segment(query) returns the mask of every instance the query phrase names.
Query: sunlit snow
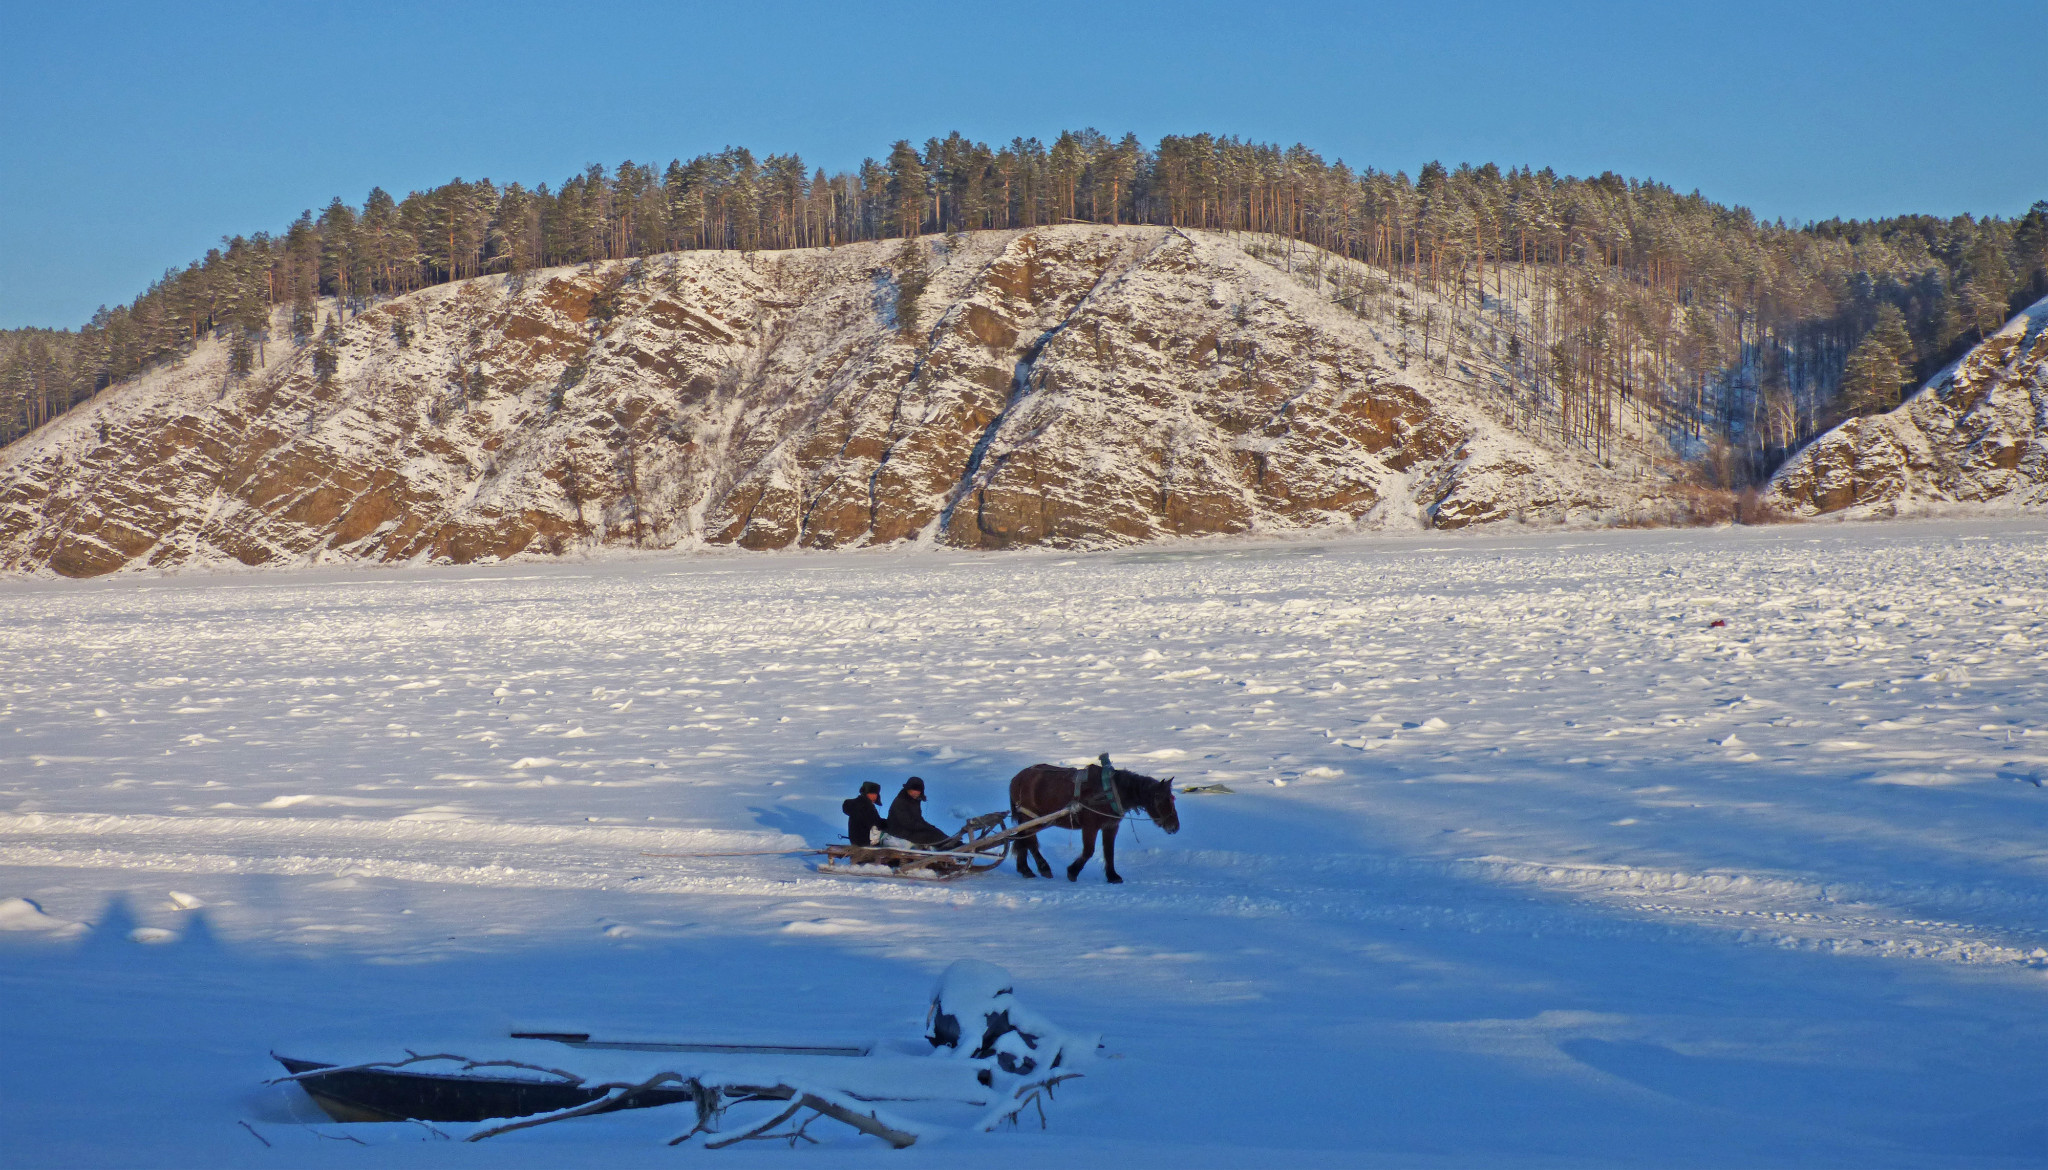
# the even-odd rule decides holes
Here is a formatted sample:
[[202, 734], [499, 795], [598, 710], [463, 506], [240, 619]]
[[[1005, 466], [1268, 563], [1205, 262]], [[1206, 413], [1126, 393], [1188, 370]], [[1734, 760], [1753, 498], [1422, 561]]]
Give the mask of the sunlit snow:
[[[1389, 1165], [2030, 1165], [2048, 1142], [2048, 523], [2001, 521], [1194, 544], [1085, 555], [910, 552], [626, 559], [472, 568], [307, 571], [0, 584], [0, 1087], [8, 1165], [636, 1165], [720, 1157], [856, 1164]], [[940, 1134], [900, 1154], [842, 1129], [824, 1147], [711, 1153], [666, 1148], [691, 1122], [670, 1108], [583, 1119], [462, 1146], [415, 1126], [333, 1125], [280, 1086], [267, 1052], [356, 1061], [454, 1043], [483, 1057], [515, 1027], [804, 1043], [916, 1041], [935, 974], [960, 957], [1002, 964], [1036, 1010], [1106, 1045], [1038, 1131]], [[862, 781], [926, 777], [940, 824], [1004, 807], [1007, 777], [1032, 761], [1082, 762], [1108, 751], [1122, 767], [1229, 791], [1182, 795], [1178, 836], [1138, 822], [1118, 844], [1125, 886], [1021, 879], [1010, 868], [948, 885], [821, 876], [800, 853], [845, 831], [838, 803]], [[1077, 851], [1071, 833], [1045, 838], [1056, 865]]]

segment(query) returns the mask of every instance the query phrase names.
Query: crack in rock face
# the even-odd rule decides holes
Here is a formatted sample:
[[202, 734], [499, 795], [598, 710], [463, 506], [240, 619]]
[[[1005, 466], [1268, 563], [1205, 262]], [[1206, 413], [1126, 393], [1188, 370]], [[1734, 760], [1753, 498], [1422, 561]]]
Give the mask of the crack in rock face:
[[2017, 315], [1890, 412], [1845, 421], [1807, 446], [1774, 475], [1767, 500], [1782, 510], [1799, 514], [1886, 515], [1941, 504], [2032, 506], [2048, 505], [2048, 299]]
[[1397, 363], [1398, 342], [1223, 235], [1149, 227], [1066, 226], [774, 253], [693, 252], [457, 282], [383, 302], [342, 323], [336, 369], [321, 378], [307, 348], [271, 347], [267, 368], [231, 378], [224, 344], [206, 340], [179, 363], [112, 389], [0, 452], [0, 568], [84, 576], [140, 567], [424, 560], [468, 563], [594, 547], [846, 548], [920, 539], [971, 548], [1107, 546], [1174, 537], [1341, 526], [1452, 527], [1506, 520], [1541, 522], [1682, 516], [1685, 492], [1672, 482], [1607, 469], [1584, 452], [1505, 427], [1476, 389]]

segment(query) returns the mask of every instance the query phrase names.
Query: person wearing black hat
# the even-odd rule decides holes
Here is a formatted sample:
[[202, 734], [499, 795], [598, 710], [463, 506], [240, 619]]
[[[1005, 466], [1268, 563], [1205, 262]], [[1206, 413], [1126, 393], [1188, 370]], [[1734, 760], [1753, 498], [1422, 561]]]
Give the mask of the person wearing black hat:
[[924, 781], [919, 777], [911, 776], [891, 804], [887, 820], [886, 833], [916, 846], [928, 847], [947, 840], [948, 834], [926, 821], [920, 805], [926, 798]]
[[842, 810], [848, 817], [848, 840], [855, 847], [867, 847], [881, 844], [880, 839], [886, 828], [880, 809], [881, 788], [877, 782], [868, 781], [861, 784], [858, 795], [843, 802]]

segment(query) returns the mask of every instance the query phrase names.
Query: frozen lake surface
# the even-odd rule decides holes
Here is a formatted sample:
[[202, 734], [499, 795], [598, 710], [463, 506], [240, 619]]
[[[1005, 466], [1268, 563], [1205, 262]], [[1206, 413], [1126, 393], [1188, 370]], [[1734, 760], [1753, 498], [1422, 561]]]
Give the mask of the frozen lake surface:
[[[0, 900], [0, 937], [0, 1084], [8, 1165], [642, 1165], [703, 1158], [907, 1165], [990, 1159], [1168, 1166], [2040, 1166], [2048, 1121], [2048, 520], [1189, 545], [1081, 555], [914, 551], [0, 583]], [[324, 1124], [266, 1056], [369, 1059], [432, 1043], [484, 1056], [514, 1027], [705, 1039], [916, 1040], [933, 975], [957, 957], [1002, 963], [1032, 1007], [1106, 1045], [1039, 1132], [942, 1132], [899, 1154], [841, 1128], [819, 1149], [669, 1150], [689, 1122], [668, 1109], [595, 1117], [462, 1145], [413, 1127]], [[845, 829], [837, 806], [862, 781], [926, 777], [940, 824], [1003, 807], [1008, 776], [1033, 761], [1082, 762], [1105, 750], [1124, 767], [1232, 792], [1181, 797], [1178, 836], [1140, 823], [1119, 842], [1124, 886], [1020, 879], [1011, 869], [944, 886], [819, 876], [805, 856], [647, 857], [822, 846]], [[1054, 832], [1046, 852], [1061, 864], [1078, 842]]]

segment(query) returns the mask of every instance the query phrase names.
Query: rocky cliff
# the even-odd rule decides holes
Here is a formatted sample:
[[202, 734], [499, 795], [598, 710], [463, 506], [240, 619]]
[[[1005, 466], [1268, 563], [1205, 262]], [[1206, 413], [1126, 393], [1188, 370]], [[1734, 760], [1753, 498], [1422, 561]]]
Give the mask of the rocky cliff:
[[345, 322], [328, 376], [316, 374], [315, 345], [270, 345], [268, 368], [230, 378], [222, 345], [208, 341], [180, 364], [117, 388], [0, 452], [0, 567], [78, 576], [149, 565], [433, 559], [467, 562], [601, 545], [837, 548], [917, 539], [977, 548], [1128, 543], [1163, 537], [1347, 525], [1458, 526], [1509, 518], [1543, 522], [1682, 507], [1670, 486], [1508, 430], [1462, 385], [1404, 372], [1380, 335], [1304, 281], [1216, 236], [1168, 229], [1073, 226], [779, 253], [697, 252], [443, 285], [377, 305]]
[[1806, 447], [1774, 476], [1768, 498], [1773, 505], [1796, 514], [1893, 514], [1931, 505], [1956, 504], [2020, 506], [2048, 506], [2048, 299], [2018, 315], [1890, 412], [1846, 421]]

